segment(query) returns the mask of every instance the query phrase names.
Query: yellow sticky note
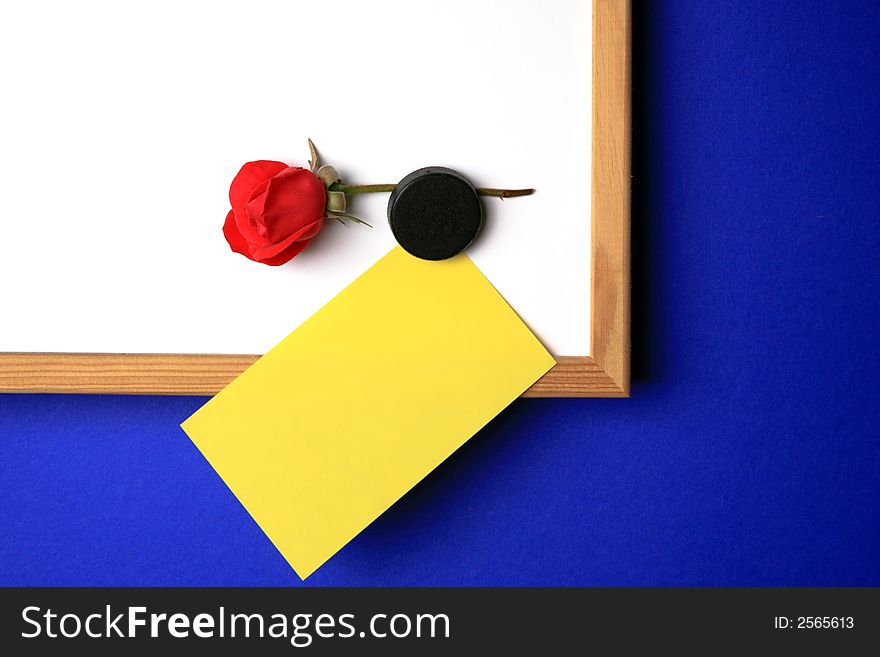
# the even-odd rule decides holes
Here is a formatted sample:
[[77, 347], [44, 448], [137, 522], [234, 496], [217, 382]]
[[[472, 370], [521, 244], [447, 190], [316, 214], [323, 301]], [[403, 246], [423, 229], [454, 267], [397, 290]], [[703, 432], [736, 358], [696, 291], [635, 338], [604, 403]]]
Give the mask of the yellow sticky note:
[[306, 578], [552, 367], [555, 361], [466, 255], [437, 263], [415, 259], [398, 246], [207, 403], [181, 426], [300, 577]]

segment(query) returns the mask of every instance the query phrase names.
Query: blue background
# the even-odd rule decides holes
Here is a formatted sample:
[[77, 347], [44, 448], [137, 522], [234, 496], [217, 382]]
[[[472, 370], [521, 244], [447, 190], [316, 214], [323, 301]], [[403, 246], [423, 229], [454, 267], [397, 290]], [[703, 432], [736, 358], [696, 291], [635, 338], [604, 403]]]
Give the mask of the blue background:
[[[880, 129], [880, 4], [873, 2], [681, 1], [634, 4], [634, 386], [631, 400], [520, 400], [308, 580], [312, 585], [851, 585], [880, 584], [880, 426], [878, 333], [880, 296]], [[24, 585], [293, 585], [299, 580], [178, 427], [205, 400], [179, 397], [0, 396], [0, 583]]]

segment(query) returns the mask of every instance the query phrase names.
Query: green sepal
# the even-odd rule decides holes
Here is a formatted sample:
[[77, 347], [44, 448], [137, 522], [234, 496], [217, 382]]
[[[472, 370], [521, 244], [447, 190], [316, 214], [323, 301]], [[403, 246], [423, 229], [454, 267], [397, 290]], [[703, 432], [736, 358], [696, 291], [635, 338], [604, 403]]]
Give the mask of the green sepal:
[[345, 225], [345, 221], [352, 221], [366, 226], [372, 228], [371, 224], [363, 220], [358, 217], [342, 212], [328, 212], [328, 216], [336, 219]]
[[337, 183], [341, 183], [342, 180], [336, 169], [331, 165], [322, 165], [315, 173], [324, 183], [328, 188]]
[[344, 213], [346, 209], [346, 197], [344, 192], [336, 191], [327, 191], [327, 210], [336, 213]]
[[318, 155], [317, 150], [312, 140], [309, 137], [308, 143], [310, 154], [310, 158], [308, 162], [311, 170], [314, 174], [318, 170], [319, 166], [319, 159]]

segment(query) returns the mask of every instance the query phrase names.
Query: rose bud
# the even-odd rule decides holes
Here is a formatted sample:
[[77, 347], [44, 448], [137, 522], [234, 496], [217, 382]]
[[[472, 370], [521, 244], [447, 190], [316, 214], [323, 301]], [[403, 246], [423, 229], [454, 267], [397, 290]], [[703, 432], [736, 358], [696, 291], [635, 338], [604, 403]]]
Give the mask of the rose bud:
[[327, 191], [324, 182], [310, 170], [274, 161], [255, 161], [246, 163], [232, 181], [229, 196], [232, 209], [226, 217], [223, 233], [232, 250], [254, 261], [273, 266], [284, 264], [300, 253], [321, 229], [326, 213]]

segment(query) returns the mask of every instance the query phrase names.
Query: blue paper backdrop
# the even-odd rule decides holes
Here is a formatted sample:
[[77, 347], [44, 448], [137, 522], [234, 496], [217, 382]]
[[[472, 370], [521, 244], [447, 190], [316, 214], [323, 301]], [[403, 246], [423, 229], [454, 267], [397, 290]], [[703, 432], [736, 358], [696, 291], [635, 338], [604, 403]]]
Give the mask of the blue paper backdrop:
[[[631, 400], [520, 400], [308, 580], [313, 585], [880, 585], [880, 430], [878, 325], [880, 321], [880, 129], [880, 4], [872, 2], [695, 1], [635, 5], [634, 301], [635, 381]], [[297, 585], [296, 576], [177, 426], [204, 401], [194, 398], [0, 396], [0, 583], [27, 585]]]

